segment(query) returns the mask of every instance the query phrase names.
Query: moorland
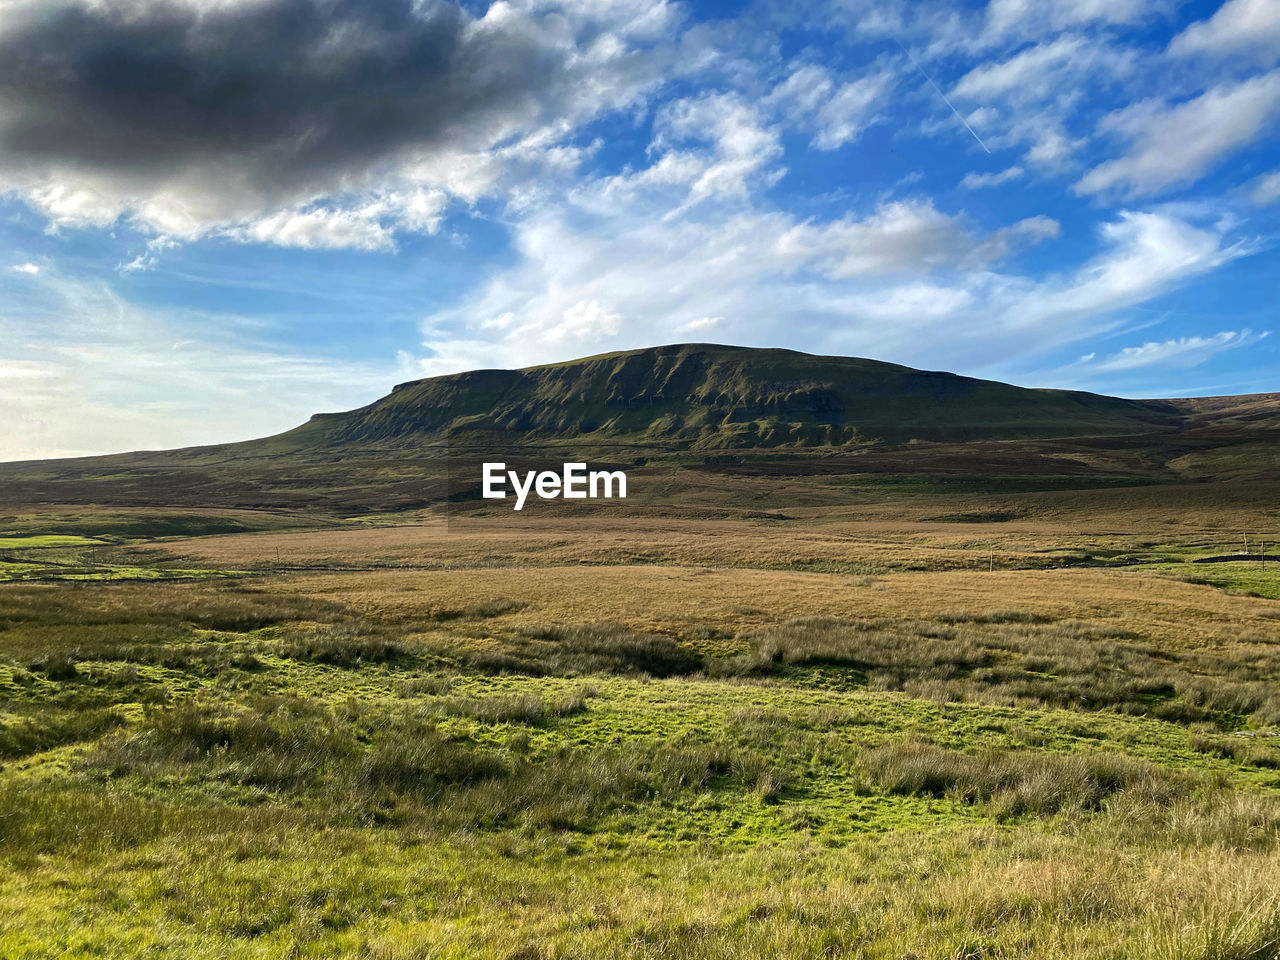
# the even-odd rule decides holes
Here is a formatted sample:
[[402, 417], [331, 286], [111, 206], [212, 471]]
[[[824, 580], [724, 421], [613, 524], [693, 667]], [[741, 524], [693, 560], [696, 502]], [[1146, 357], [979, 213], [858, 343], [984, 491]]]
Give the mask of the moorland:
[[[404, 385], [378, 404], [245, 445], [0, 466], [0, 949], [4, 957], [738, 958], [1138, 958], [1258, 960], [1280, 956], [1280, 406], [1274, 396], [1138, 402], [995, 385], [858, 361], [680, 346], [522, 372], [493, 371]], [[470, 497], [474, 459], [504, 445], [625, 465], [629, 499], [596, 503], [537, 502], [518, 515]]]

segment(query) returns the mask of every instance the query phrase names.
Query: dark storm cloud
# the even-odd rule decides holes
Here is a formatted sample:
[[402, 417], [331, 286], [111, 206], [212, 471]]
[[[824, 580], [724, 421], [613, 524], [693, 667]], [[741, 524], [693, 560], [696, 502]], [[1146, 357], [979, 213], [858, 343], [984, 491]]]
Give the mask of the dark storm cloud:
[[[600, 87], [590, 58], [581, 56], [594, 28], [559, 15], [533, 16], [511, 8], [478, 21], [452, 3], [399, 0], [248, 0], [220, 3], [134, 1], [93, 5], [40, 2], [10, 8], [0, 29], [0, 171], [11, 187], [31, 186], [50, 176], [87, 173], [133, 192], [212, 170], [237, 181], [226, 192], [270, 204], [335, 189], [357, 188], [408, 153], [483, 148], [501, 137], [585, 110], [582, 91]], [[633, 81], [636, 65], [625, 58], [609, 67]]]

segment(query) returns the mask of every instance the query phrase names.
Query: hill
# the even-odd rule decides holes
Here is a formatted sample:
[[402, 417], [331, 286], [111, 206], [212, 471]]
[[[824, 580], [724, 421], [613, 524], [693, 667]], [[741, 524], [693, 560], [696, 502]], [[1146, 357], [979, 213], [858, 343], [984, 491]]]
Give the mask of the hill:
[[699, 450], [834, 446], [875, 442], [1007, 440], [1123, 433], [1175, 427], [1182, 421], [1179, 410], [1161, 401], [1133, 401], [1081, 392], [1033, 389], [865, 359], [811, 355], [790, 350], [683, 344], [606, 354], [558, 364], [514, 370], [483, 370], [404, 383], [376, 403], [347, 413], [324, 414], [276, 439], [300, 447], [404, 448], [434, 442], [619, 443]]
[[176, 450], [0, 465], [0, 508], [15, 510], [40, 504], [287, 510], [349, 515], [428, 508], [465, 493], [450, 477], [476, 484], [478, 460], [522, 455], [619, 463], [667, 479], [639, 484], [647, 500], [629, 500], [627, 507], [743, 508], [745, 489], [775, 488], [776, 506], [847, 503], [849, 484], [861, 478], [943, 477], [1008, 486], [1009, 477], [1028, 490], [1273, 477], [1280, 460], [1280, 403], [1275, 395], [1184, 400], [1129, 400], [1076, 391], [1034, 389], [863, 359], [809, 355], [789, 350], [686, 344], [621, 352], [517, 370], [480, 370], [404, 383], [371, 405], [347, 412], [318, 414], [294, 430], [259, 440]]

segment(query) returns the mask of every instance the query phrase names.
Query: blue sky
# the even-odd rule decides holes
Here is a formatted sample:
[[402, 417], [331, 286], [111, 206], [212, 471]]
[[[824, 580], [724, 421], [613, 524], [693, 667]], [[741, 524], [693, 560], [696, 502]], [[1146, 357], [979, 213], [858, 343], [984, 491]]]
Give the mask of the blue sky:
[[1162, 0], [994, 0], [986, 4], [848, 2], [716, 4], [621, 0], [447, 4], [430, 0], [114, 0], [1, 0], [0, 32], [0, 460], [238, 440], [283, 430], [315, 413], [373, 401], [398, 381], [486, 366], [519, 366], [659, 343], [709, 341], [854, 355], [1017, 382], [1144, 397], [1277, 390], [1280, 194], [1280, 0], [1179, 3]]

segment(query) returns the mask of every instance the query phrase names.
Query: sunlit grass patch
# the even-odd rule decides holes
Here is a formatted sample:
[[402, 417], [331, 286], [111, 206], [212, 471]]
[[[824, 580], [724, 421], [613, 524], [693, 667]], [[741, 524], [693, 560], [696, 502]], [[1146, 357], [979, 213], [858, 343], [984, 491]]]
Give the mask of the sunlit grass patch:
[[[1163, 575], [1190, 583], [1210, 585], [1231, 593], [1280, 601], [1280, 561], [1241, 560], [1216, 563], [1194, 563], [1162, 564], [1151, 569]], [[1280, 545], [1271, 550], [1270, 556], [1280, 552]]]
[[194, 568], [155, 567], [113, 564], [50, 563], [0, 559], [0, 582], [39, 581], [101, 582], [122, 581], [148, 581], [239, 578], [253, 575], [251, 571]]
[[76, 535], [31, 535], [29, 536], [0, 536], [0, 550], [39, 548], [84, 546], [99, 545], [105, 542], [100, 539]]

